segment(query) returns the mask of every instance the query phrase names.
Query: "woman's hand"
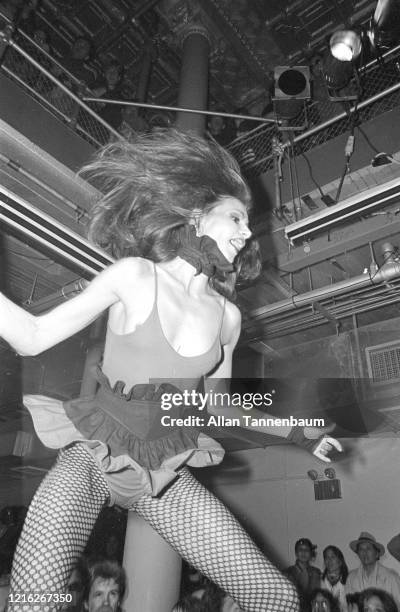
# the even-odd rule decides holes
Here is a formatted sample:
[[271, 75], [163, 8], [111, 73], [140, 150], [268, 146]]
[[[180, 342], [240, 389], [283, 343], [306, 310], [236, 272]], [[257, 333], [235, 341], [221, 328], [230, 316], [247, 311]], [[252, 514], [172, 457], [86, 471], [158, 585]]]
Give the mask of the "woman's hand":
[[328, 456], [331, 451], [336, 450], [341, 453], [343, 449], [339, 441], [334, 438], [328, 436], [324, 436], [320, 441], [312, 453], [315, 456], [319, 459], [327, 463], [332, 461]]
[[336, 439], [329, 436], [327, 434], [333, 431], [335, 427], [335, 423], [332, 423], [324, 428], [310, 427], [305, 427], [303, 431], [305, 437], [309, 440], [320, 440], [316, 447], [312, 450], [312, 454], [324, 462], [331, 462], [331, 459], [327, 455], [334, 450], [341, 452], [343, 449], [341, 444]]

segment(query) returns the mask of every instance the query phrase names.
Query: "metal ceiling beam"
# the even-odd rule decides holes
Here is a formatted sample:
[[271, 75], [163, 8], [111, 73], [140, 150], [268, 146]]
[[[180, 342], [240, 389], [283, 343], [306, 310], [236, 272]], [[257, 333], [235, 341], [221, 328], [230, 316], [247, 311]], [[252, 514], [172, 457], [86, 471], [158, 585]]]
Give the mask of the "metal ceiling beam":
[[[204, 0], [201, 4], [202, 9], [216, 26], [231, 45], [237, 54], [244, 62], [249, 71], [258, 82], [265, 83], [269, 80], [267, 76], [268, 67], [263, 66], [256, 54], [251, 47], [250, 43], [243, 33], [239, 31], [239, 28], [230, 20], [229, 16], [217, 0]], [[274, 43], [271, 38], [271, 45], [274, 45]]]
[[[116, 41], [121, 38], [122, 35], [129, 31], [130, 28], [135, 26], [139, 27], [136, 20], [151, 8], [159, 2], [159, 0], [147, 0], [135, 10], [131, 12], [129, 12], [125, 20], [122, 25], [115, 30], [110, 36], [104, 39], [97, 44], [97, 52], [98, 52], [113, 44]], [[144, 35], [144, 32], [140, 28], [141, 35]]]
[[291, 249], [289, 257], [287, 254], [281, 254], [277, 256], [277, 266], [281, 271], [288, 272], [294, 272], [319, 263], [333, 257], [366, 245], [370, 242], [374, 242], [388, 237], [400, 233], [400, 218], [394, 215], [394, 212], [388, 212], [387, 215], [380, 215], [371, 217], [363, 220], [356, 224], [352, 224], [351, 227], [335, 229], [330, 232], [329, 237], [325, 236], [315, 238], [307, 245], [311, 248], [309, 253], [305, 253], [302, 246]]

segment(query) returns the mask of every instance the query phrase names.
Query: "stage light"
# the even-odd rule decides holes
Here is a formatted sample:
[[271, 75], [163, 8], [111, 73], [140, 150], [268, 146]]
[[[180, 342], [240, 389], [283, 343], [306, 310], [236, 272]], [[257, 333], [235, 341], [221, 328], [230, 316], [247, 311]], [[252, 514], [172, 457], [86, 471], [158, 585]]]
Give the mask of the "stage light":
[[331, 55], [329, 55], [324, 62], [323, 70], [327, 87], [333, 90], [340, 90], [347, 86], [353, 76], [354, 70], [352, 61], [342, 61]]
[[274, 85], [275, 83], [274, 99], [287, 100], [287, 99], [304, 100], [309, 99], [311, 94], [310, 89], [310, 70], [308, 66], [295, 66], [291, 67], [287, 66], [277, 66], [274, 70]]
[[304, 106], [304, 101], [310, 99], [311, 95], [310, 78], [310, 68], [307, 66], [277, 66], [274, 70], [274, 95], [272, 99], [275, 113], [280, 119], [291, 120], [300, 113]]
[[330, 39], [330, 49], [333, 56], [340, 61], [346, 62], [350, 62], [356, 59], [360, 55], [362, 47], [361, 37], [358, 33], [352, 30], [340, 30], [333, 34]]

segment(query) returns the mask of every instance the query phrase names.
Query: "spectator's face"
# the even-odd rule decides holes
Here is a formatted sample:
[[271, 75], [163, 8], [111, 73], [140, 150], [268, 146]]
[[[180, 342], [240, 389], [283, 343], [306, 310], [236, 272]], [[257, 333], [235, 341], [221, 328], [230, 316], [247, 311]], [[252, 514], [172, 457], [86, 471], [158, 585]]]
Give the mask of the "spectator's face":
[[311, 561], [312, 557], [312, 552], [309, 547], [309, 546], [302, 544], [298, 546], [296, 553], [296, 558], [302, 563], [308, 563]]
[[364, 604], [362, 612], [385, 612], [385, 609], [383, 604], [379, 598], [380, 597], [373, 596], [368, 599], [368, 600], [364, 602]]
[[120, 72], [119, 67], [115, 66], [110, 66], [105, 72], [105, 76], [109, 87], [113, 87], [119, 82], [120, 78]]
[[113, 578], [105, 579], [98, 577], [94, 581], [90, 589], [88, 600], [84, 605], [85, 610], [89, 612], [116, 612], [118, 609], [120, 596], [119, 591], [119, 586]]
[[325, 554], [324, 556], [324, 560], [326, 568], [329, 574], [330, 573], [334, 573], [339, 571], [341, 566], [341, 562], [339, 558], [335, 553], [333, 550], [328, 549]]
[[358, 546], [357, 553], [363, 566], [369, 566], [374, 565], [379, 558], [379, 554], [377, 550], [372, 543], [368, 542], [361, 542]]
[[329, 601], [324, 597], [322, 593], [318, 593], [314, 599], [312, 603], [312, 612], [330, 612], [330, 609], [331, 610]]
[[220, 116], [213, 116], [209, 121], [209, 129], [211, 133], [211, 134], [216, 135], [220, 134], [223, 129], [225, 125], [224, 118]]

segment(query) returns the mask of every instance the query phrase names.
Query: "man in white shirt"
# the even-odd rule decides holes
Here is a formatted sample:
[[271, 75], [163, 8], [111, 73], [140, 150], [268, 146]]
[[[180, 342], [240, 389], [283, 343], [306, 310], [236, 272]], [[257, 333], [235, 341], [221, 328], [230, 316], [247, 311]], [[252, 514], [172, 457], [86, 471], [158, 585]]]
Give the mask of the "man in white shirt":
[[385, 550], [384, 546], [376, 541], [374, 536], [366, 532], [362, 532], [357, 540], [351, 542], [350, 547], [359, 557], [361, 564], [359, 568], [351, 571], [349, 573], [346, 585], [346, 594], [360, 592], [371, 587], [382, 589], [389, 593], [395, 600], [398, 606], [400, 606], [400, 577], [394, 570], [387, 568], [379, 563], [379, 558], [384, 554]]

